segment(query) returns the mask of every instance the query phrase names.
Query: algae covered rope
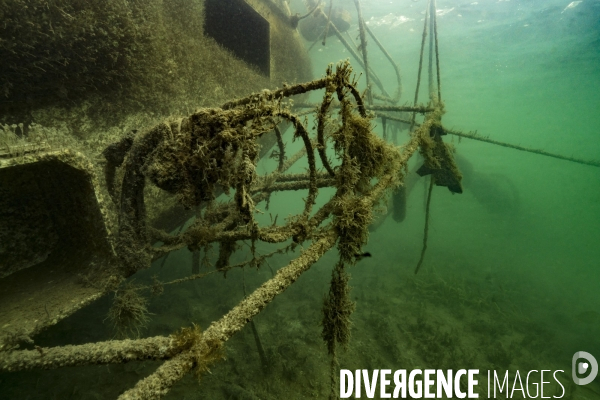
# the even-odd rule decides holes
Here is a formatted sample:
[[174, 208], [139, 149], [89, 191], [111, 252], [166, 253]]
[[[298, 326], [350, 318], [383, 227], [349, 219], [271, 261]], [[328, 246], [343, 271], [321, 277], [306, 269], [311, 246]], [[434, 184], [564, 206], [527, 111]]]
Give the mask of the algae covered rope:
[[[265, 352], [254, 320], [251, 320], [250, 323], [255, 342], [263, 370], [267, 371], [269, 364], [268, 359]], [[244, 297], [245, 298], [247, 297], [247, 293], [245, 279], [245, 269], [246, 268], [242, 267], [242, 281]]]
[[[211, 325], [194, 346], [195, 348], [218, 347], [262, 309], [273, 297], [290, 285], [275, 282], [284, 274], [289, 273], [295, 276], [300, 275], [293, 271], [297, 268], [305, 270], [309, 267], [303, 260], [297, 267], [288, 266], [278, 272], [275, 278], [267, 282], [221, 320]], [[192, 368], [195, 363], [201, 363], [191, 351], [186, 354], [181, 354], [163, 364], [156, 373], [138, 384], [133, 390], [125, 393], [122, 398], [154, 397], [165, 393], [175, 381]], [[398, 172], [416, 150], [418, 146], [418, 140], [423, 136], [415, 135], [402, 155], [385, 147], [380, 150], [391, 151], [386, 157], [382, 158], [379, 165], [385, 173], [362, 200], [364, 207], [372, 207], [389, 187], [398, 181]], [[315, 240], [306, 252], [301, 253], [300, 260], [313, 250], [315, 245], [325, 245], [329, 248], [333, 246], [338, 236], [342, 239], [346, 231], [331, 227], [327, 230], [325, 236]], [[329, 213], [326, 209], [328, 205], [334, 210], [345, 206], [341, 197], [352, 193], [340, 187], [338, 191], [342, 195], [337, 195], [318, 211], [322, 215], [319, 220], [323, 220]], [[350, 135], [339, 139], [344, 143], [344, 159], [348, 158], [348, 151], [352, 151], [352, 142]], [[353, 164], [346, 162], [341, 168], [340, 173], [344, 175], [353, 172]], [[270, 298], [265, 300], [261, 292], [273, 284], [274, 288], [268, 290]], [[356, 123], [349, 115], [344, 118], [345, 123]], [[374, 174], [377, 169], [370, 170], [366, 168], [365, 173]], [[365, 157], [366, 167], [368, 168], [369, 157]], [[337, 222], [337, 216], [333, 221], [334, 227]], [[373, 136], [371, 140], [381, 140]], [[318, 255], [312, 262], [321, 257]], [[347, 255], [351, 253], [340, 252]], [[350, 215], [356, 215], [353, 211]], [[376, 147], [370, 150], [375, 151]]]
[[[418, 273], [423, 263], [428, 244], [428, 236], [430, 217], [430, 208], [433, 188], [434, 184], [447, 186], [454, 193], [462, 193], [462, 188], [460, 184], [461, 175], [441, 138], [443, 131], [441, 124], [441, 111], [440, 113], [437, 126], [433, 125], [427, 130], [434, 148], [433, 153], [437, 152], [439, 154], [429, 154], [435, 157], [435, 164], [439, 164], [441, 170], [449, 169], [449, 172], [445, 173], [445, 177], [452, 175], [456, 182], [436, 182], [437, 178], [443, 175], [439, 172], [422, 170], [424, 167], [431, 168], [426, 164], [431, 161], [426, 158], [426, 162], [419, 170], [425, 171], [419, 175], [427, 174], [431, 174], [426, 203], [426, 210], [422, 248], [419, 260], [415, 269], [415, 274]], [[427, 31], [427, 19], [429, 14], [430, 21], [429, 62], [428, 69], [429, 93], [431, 101], [439, 107], [443, 108], [441, 96], [441, 86], [436, 15], [436, 7], [435, 0], [429, 0], [426, 12], [423, 32], [416, 92], [415, 93], [415, 104], [418, 97], [421, 69], [421, 65]], [[434, 98], [433, 67], [433, 57], [435, 47], [435, 60], [437, 76], [437, 99]], [[414, 112], [411, 121], [411, 131], [415, 124], [415, 115]], [[422, 150], [422, 153], [428, 153], [432, 151], [431, 149]], [[442, 151], [438, 151], [441, 147]]]
[[[368, 111], [377, 111], [400, 112], [414, 112], [420, 114], [424, 114], [435, 111], [435, 108], [430, 106], [424, 105], [407, 106], [385, 105], [379, 105], [376, 104], [372, 105], [366, 105], [365, 108]], [[315, 108], [320, 107], [320, 104], [312, 103], [305, 103], [299, 102], [294, 104], [294, 108]], [[336, 109], [340, 107], [339, 104], [334, 104], [329, 107]]]
[[[34, 350], [23, 350], [8, 352], [0, 352], [0, 370], [11, 371], [38, 368], [55, 368], [66, 366], [119, 363], [125, 360], [164, 359], [173, 357], [180, 350], [170, 338], [159, 336], [145, 339], [111, 341], [72, 346], [63, 346], [52, 348], [41, 348]], [[224, 335], [227, 339], [240, 329], [252, 316], [257, 314], [260, 310], [255, 310], [251, 307], [261, 304], [265, 305], [277, 295], [282, 292], [329, 249], [334, 245], [338, 236], [331, 230], [316, 241], [296, 259], [276, 273], [277, 281], [270, 280], [264, 284], [227, 315], [210, 326], [203, 334]], [[392, 174], [388, 174], [379, 181], [368, 198], [371, 204], [375, 204], [396, 178]], [[405, 147], [405, 151], [397, 161], [397, 166], [402, 169], [417, 149], [418, 143], [415, 136]], [[192, 364], [183, 366], [188, 369], [180, 377], [192, 368]], [[192, 276], [179, 280], [184, 281], [193, 280]], [[227, 330], [222, 327], [228, 323], [232, 325]], [[176, 363], [181, 364], [184, 357], [179, 357]], [[320, 221], [328, 216], [321, 212]], [[140, 387], [137, 394], [145, 390]], [[239, 310], [245, 310], [241, 316]], [[180, 282], [176, 280], [167, 284]], [[281, 286], [282, 281], [288, 285]], [[162, 386], [165, 391], [168, 387]], [[176, 379], [170, 383], [175, 383]]]
[[[254, 102], [279, 100], [284, 98], [325, 88], [332, 78], [329, 76], [308, 82], [285, 87], [274, 91], [266, 90], [258, 94], [253, 94], [246, 97], [228, 102], [222, 105], [220, 109], [229, 110], [250, 104]], [[366, 107], [354, 83], [349, 81], [349, 73], [351, 69], [349, 62], [345, 61], [338, 64], [335, 74], [336, 80], [338, 79], [350, 90], [356, 101], [360, 114], [364, 117], [366, 114]]]
[[366, 84], [367, 88], [367, 96], [368, 104], [371, 105], [373, 101], [372, 99], [369, 72], [369, 68], [367, 50], [367, 43], [365, 31], [365, 23], [363, 18], [360, 4], [360, 0], [354, 0], [355, 5], [357, 10], [358, 18], [359, 32], [361, 43], [360, 50], [361, 48], [363, 58], [363, 62], [365, 71]]
[[[141, 269], [148, 261], [143, 191], [146, 177], [162, 189], [177, 195], [184, 206], [192, 208], [214, 195], [214, 182], [225, 182], [235, 190], [235, 196], [238, 207], [244, 218], [251, 219], [250, 209], [252, 205], [249, 191], [245, 187], [253, 179], [255, 167], [251, 165], [256, 153], [254, 140], [265, 132], [262, 127], [264, 118], [283, 118], [293, 123], [297, 134], [304, 142], [311, 175], [308, 200], [305, 204], [305, 217], [309, 215], [316, 196], [316, 163], [311, 142], [306, 129], [296, 116], [272, 102], [279, 102], [283, 97], [325, 87], [332, 83], [349, 91], [355, 99], [361, 117], [366, 117], [365, 107], [354, 82], [350, 81], [351, 67], [347, 62], [338, 64], [335, 74], [330, 67], [327, 77], [304, 84], [296, 85], [272, 92], [268, 91], [225, 104], [222, 109], [202, 109], [188, 117], [168, 124], [163, 123], [141, 135], [137, 135], [131, 146], [124, 166], [125, 174], [122, 184], [118, 250], [124, 262], [126, 276]], [[235, 152], [226, 153], [229, 148], [243, 151], [245, 161], [239, 167], [229, 164], [223, 164], [224, 157]], [[249, 121], [256, 125], [249, 141], [245, 141], [245, 132], [239, 128]], [[198, 151], [191, 154], [184, 148], [188, 143], [198, 147]], [[188, 168], [187, 172], [172, 173], [181, 167]], [[179, 157], [184, 157], [179, 164], [172, 161]], [[209, 161], [219, 164], [214, 169]], [[219, 129], [228, 135], [218, 134]], [[249, 107], [239, 106], [254, 104]], [[243, 174], [249, 175], [242, 179]]]
[[424, 229], [423, 242], [420, 258], [415, 269], [415, 275], [418, 273], [423, 263], [427, 247], [428, 241], [428, 235], [430, 215], [430, 206], [432, 194], [432, 190], [434, 185], [434, 181], [435, 179], [433, 175], [430, 177], [430, 181], [427, 194], [426, 210], [425, 223]]
[[[417, 81], [414, 98], [413, 107], [417, 105], [421, 78], [423, 59], [423, 55], [425, 46], [425, 42], [427, 34], [427, 28], [429, 8], [429, 2], [425, 14], [424, 21], [424, 25], [420, 50], [419, 65], [418, 63]], [[411, 124], [410, 131], [412, 131], [415, 123], [416, 113], [413, 112], [411, 120]]]
[[475, 133], [466, 133], [455, 130], [448, 129], [444, 129], [444, 132], [458, 137], [471, 139], [504, 147], [540, 155], [576, 163], [589, 166], [600, 167], [600, 160], [587, 160], [579, 158], [552, 153], [544, 150], [530, 148], [526, 147], [503, 142], [483, 137]]
[[[300, 256], [285, 267], [279, 270], [273, 278], [263, 284], [227, 314], [219, 320], [210, 325], [194, 345], [194, 347], [211, 346], [220, 346], [240, 330], [269, 303], [292, 284], [330, 249], [334, 246], [338, 236], [336, 229], [329, 229], [312, 243]], [[172, 386], [193, 368], [196, 362], [192, 351], [184, 351], [161, 365], [153, 374], [137, 383], [135, 387], [120, 395], [119, 400], [144, 399], [158, 399], [169, 391]], [[389, 167], [389, 171], [376, 183], [371, 192], [365, 199], [372, 205], [378, 202], [390, 186], [394, 185], [398, 178], [396, 172], [402, 169], [418, 148], [419, 136], [415, 135], [404, 147], [404, 151]]]
[[[355, 249], [365, 244], [372, 209], [389, 189], [398, 185], [405, 167], [430, 129], [435, 116], [428, 116], [424, 124], [416, 130], [401, 152], [375, 135], [371, 125], [372, 121], [353, 82], [348, 81], [352, 70], [344, 62], [336, 72], [342, 78], [335, 89], [342, 103], [342, 125], [332, 139], [343, 164], [339, 169], [340, 179], [333, 182], [339, 191], [313, 214], [311, 208], [315, 195], [307, 197], [304, 212], [282, 227], [273, 225], [262, 228], [248, 228], [235, 223], [242, 212], [236, 201], [208, 210], [202, 218], [197, 218], [186, 231], [175, 237], [143, 226], [145, 221], [133, 219], [131, 214], [123, 214], [121, 221], [141, 228], [140, 236], [149, 240], [140, 244], [147, 247], [157, 238], [166, 244], [149, 255], [173, 251], [184, 246], [194, 249], [215, 241], [230, 243], [240, 240], [249, 239], [278, 244], [291, 238], [298, 244], [310, 239], [313, 243], [297, 257], [222, 318], [214, 322], [203, 333], [196, 327], [183, 329], [167, 338], [161, 337], [128, 341], [114, 341], [65, 348], [37, 349], [25, 354], [20, 351], [0, 354], [2, 367], [18, 369], [27, 367], [20, 356], [33, 357], [33, 364], [41, 362], [44, 368], [95, 363], [112, 363], [150, 358], [168, 360], [153, 374], [140, 382], [131, 390], [123, 394], [121, 398], [157, 398], [168, 392], [171, 386], [193, 368], [199, 373], [207, 372], [212, 362], [220, 360], [223, 344], [297, 279], [339, 241], [340, 261], [351, 262], [355, 257]], [[192, 120], [196, 140], [211, 120], [202, 125], [201, 117], [213, 116], [221, 122], [211, 137], [217, 150], [232, 142], [239, 144], [240, 164], [247, 182], [241, 188], [238, 180], [230, 182], [230, 187], [246, 192], [244, 198], [251, 205], [269, 196], [264, 191], [252, 193], [253, 185], [278, 184], [276, 179], [265, 184], [248, 175], [248, 169], [253, 170], [255, 139], [266, 131], [275, 117], [287, 119], [296, 125], [296, 136], [305, 140], [304, 152], [314, 155], [308, 165], [315, 166], [314, 145], [299, 118], [276, 104], [255, 103], [256, 96], [244, 104], [251, 106], [233, 110], [205, 109], [189, 118], [160, 125], [137, 138], [133, 144], [125, 166], [130, 182], [141, 184], [143, 178], [167, 191], [174, 187], [165, 184], [152, 168], [153, 162], [165, 167], [170, 157], [160, 158], [161, 151], [170, 151], [177, 143], [170, 142], [161, 148], [161, 138], [181, 138], [183, 154], [189, 154], [188, 137], [178, 137], [185, 128], [189, 130]], [[310, 166], [310, 172], [286, 177], [281, 183], [301, 183], [311, 188], [327, 175], [318, 173]], [[121, 191], [121, 204], [140, 205], [131, 211], [144, 218], [143, 196], [124, 200], [123, 196], [140, 195], [143, 186]], [[203, 149], [197, 156], [203, 156], [212, 149], [197, 140], [191, 144]], [[186, 165], [185, 173], [195, 172]], [[170, 178], [177, 170], [168, 169]], [[192, 276], [185, 280], [197, 279], [202, 276]], [[154, 282], [158, 286], [172, 283]], [[242, 125], [249, 129], [233, 129]], [[271, 91], [262, 98], [273, 96]], [[122, 346], [127, 352], [123, 357]], [[183, 187], [175, 186], [175, 192]], [[284, 169], [290, 164], [287, 160]]]
[[[276, 276], [262, 285], [219, 320], [210, 325], [197, 340], [193, 347], [198, 348], [205, 346], [220, 346], [240, 330], [269, 303], [292, 284], [317, 261], [321, 258], [324, 253], [333, 247], [337, 238], [337, 235], [332, 229], [305, 250], [300, 256], [285, 267], [277, 271]], [[189, 349], [164, 362], [154, 373], [140, 381], [131, 389], [119, 396], [119, 400], [142, 399], [158, 399], [169, 391], [171, 387], [192, 369], [196, 362], [193, 351]]]
[[167, 359], [177, 354], [179, 350], [173, 343], [170, 337], [157, 336], [143, 339], [134, 339], [116, 340], [78, 345], [70, 345], [48, 348], [36, 346], [34, 350], [22, 350], [7, 352], [0, 352], [0, 371], [16, 371], [40, 368], [45, 369], [55, 369], [61, 367], [100, 364], [108, 364], [121, 363], [125, 361], [148, 360], [158, 360]]
[[[365, 68], [362, 57], [357, 54], [353, 46], [351, 46], [341, 32], [336, 28], [334, 24], [331, 24], [331, 28], [334, 32], [337, 37], [344, 46], [350, 53], [361, 67]], [[377, 97], [381, 99], [390, 103], [396, 103], [387, 93], [383, 84], [380, 79], [371, 67], [368, 72], [370, 76], [381, 91], [385, 95], [377, 95]], [[354, 43], [351, 38], [349, 39]]]
[[436, 0], [431, 0], [433, 10], [432, 14], [433, 26], [433, 34], [435, 42], [436, 67], [437, 80], [438, 98], [438, 102], [441, 103], [441, 83], [440, 70], [439, 53], [438, 42], [437, 21], [436, 16], [437, 12], [436, 7]]
[[[415, 92], [413, 105], [416, 106], [418, 100], [422, 69], [423, 57], [427, 32], [428, 16], [430, 12], [430, 8], [431, 0], [429, 0], [425, 13], [424, 22], [424, 26], [422, 36], [418, 69], [417, 78], [417, 82]], [[427, 202], [426, 217], [424, 231], [423, 243], [420, 258], [415, 271], [415, 275], [417, 273], [424, 259], [425, 252], [427, 248], [428, 231], [429, 213], [428, 213], [433, 184], [433, 177], [432, 175], [428, 195]], [[411, 121], [409, 131], [412, 132], [416, 123], [416, 113], [412, 112]], [[429, 80], [431, 84], [431, 53], [430, 51], [429, 76]], [[424, 134], [429, 135], [430, 129], [426, 127]], [[426, 125], [424, 123], [421, 128]]]
[[281, 173], [284, 171], [285, 159], [285, 147], [283, 141], [281, 132], [278, 126], [276, 125], [275, 124], [274, 129], [276, 136], [279, 151], [278, 158], [278, 168], [277, 172]]
[[[563, 155], [542, 150], [499, 141], [479, 135], [475, 132], [463, 132], [458, 130], [443, 128], [443, 133], [463, 138], [470, 139], [503, 147], [548, 157], [567, 161], [587, 166], [600, 167], [600, 160], [588, 160], [576, 157]], [[405, 119], [388, 114], [377, 112], [376, 116], [381, 117], [408, 125], [412, 124], [410, 120]], [[421, 125], [415, 122], [415, 126], [419, 126]]]

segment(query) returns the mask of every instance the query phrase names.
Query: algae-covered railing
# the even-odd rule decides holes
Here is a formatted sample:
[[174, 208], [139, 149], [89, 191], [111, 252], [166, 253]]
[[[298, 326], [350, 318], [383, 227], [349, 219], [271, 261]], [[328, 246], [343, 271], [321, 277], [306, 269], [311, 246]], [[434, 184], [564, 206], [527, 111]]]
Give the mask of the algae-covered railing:
[[[330, 289], [323, 306], [323, 337], [332, 356], [332, 374], [337, 366], [336, 349], [349, 341], [349, 319], [355, 305], [349, 298], [347, 267], [357, 261], [367, 240], [374, 207], [389, 191], [402, 183], [408, 161], [419, 148], [430, 169], [441, 170], [445, 164], [440, 157], [451, 157], [441, 140], [434, 140], [440, 129], [442, 110], [440, 105], [405, 107], [404, 111], [424, 113], [425, 119], [401, 148], [390, 145], [373, 132], [372, 119], [357, 88], [349, 62], [342, 62], [334, 69], [329, 66], [325, 78], [262, 93], [225, 104], [220, 108], [202, 109], [186, 118], [170, 120], [145, 132], [129, 136], [105, 150], [107, 186], [113, 199], [119, 206], [119, 227], [117, 247], [122, 275], [130, 275], [149, 266], [152, 260], [184, 247], [194, 251], [218, 242], [221, 247], [215, 270], [222, 271], [241, 266], [258, 266], [270, 255], [292, 249], [300, 244], [309, 243], [297, 257], [220, 319], [202, 331], [196, 326], [185, 328], [166, 337], [118, 340], [74, 346], [0, 352], [0, 371], [80, 365], [118, 363], [135, 360], [160, 359], [165, 361], [154, 373], [123, 394], [121, 399], [158, 398], [191, 369], [200, 374], [221, 357], [223, 345], [278, 295], [292, 284], [330, 249], [337, 246], [339, 259], [333, 271]], [[144, 190], [148, 183], [176, 196], [185, 207], [197, 210], [195, 219], [187, 229], [171, 234], [151, 228], [146, 220]], [[160, 294], [164, 285], [206, 276], [199, 273], [174, 282], [156, 282], [148, 287], [124, 285], [116, 289], [116, 299], [110, 314], [112, 320], [122, 333], [133, 332], [146, 320], [145, 302], [139, 293], [145, 289]], [[256, 205], [278, 190], [308, 190], [303, 211], [280, 224], [261, 225], [255, 220]], [[306, 125], [284, 100], [290, 96], [324, 88], [323, 101], [316, 110], [316, 134], [310, 135]], [[276, 135], [278, 146], [274, 154], [280, 161], [275, 172], [264, 175], [257, 174], [258, 138], [269, 134]], [[291, 123], [295, 138], [303, 141], [303, 150], [288, 157], [282, 136], [276, 127], [283, 122]], [[229, 260], [239, 240], [252, 241], [253, 260], [240, 265], [230, 265]], [[255, 242], [281, 243], [279, 250], [267, 255], [255, 255]], [[317, 207], [316, 199], [319, 187], [335, 187], [335, 194]], [[308, 163], [308, 173], [287, 173], [288, 169], [302, 158]], [[219, 204], [214, 198], [222, 192], [230, 194], [231, 201]], [[340, 103], [335, 117], [332, 105], [334, 95]], [[324, 169], [318, 172], [318, 160]]]

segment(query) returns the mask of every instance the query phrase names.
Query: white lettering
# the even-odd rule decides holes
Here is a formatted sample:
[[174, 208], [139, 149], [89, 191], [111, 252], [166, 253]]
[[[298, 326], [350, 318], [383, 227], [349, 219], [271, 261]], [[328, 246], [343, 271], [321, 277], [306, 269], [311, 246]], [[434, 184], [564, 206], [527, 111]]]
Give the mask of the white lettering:
[[443, 398], [442, 389], [443, 389], [447, 398], [453, 398], [452, 385], [452, 370], [447, 370], [448, 375], [446, 379], [442, 370], [437, 370], [437, 398]]
[[406, 370], [397, 370], [394, 374], [394, 380], [395, 388], [393, 394], [393, 398], [398, 398], [399, 396], [399, 392], [401, 389], [401, 398], [406, 398], [407, 394], [406, 381]]
[[[352, 395], [353, 387], [353, 376], [351, 371], [342, 369], [340, 371], [340, 398], [348, 398]], [[348, 385], [346, 385], [346, 377], [348, 380]]]
[[461, 376], [466, 375], [466, 370], [462, 369], [458, 371], [457, 372], [454, 379], [454, 389], [456, 397], [461, 399], [466, 397], [466, 394], [460, 390], [460, 380]]
[[369, 379], [368, 370], [363, 370], [363, 379], [365, 387], [365, 391], [368, 398], [374, 398], [379, 370], [374, 370], [373, 373], [373, 377], [371, 381]]
[[391, 370], [387, 369], [383, 369], [381, 370], [380, 387], [380, 397], [383, 398], [391, 398], [391, 394], [387, 393], [386, 391], [386, 387], [390, 384], [390, 380], [388, 378], [387, 380], [387, 375], [391, 374]]
[[431, 388], [435, 382], [431, 377], [431, 375], [435, 374], [435, 370], [430, 369], [426, 369], [424, 373], [424, 397], [427, 398], [435, 398], [435, 394], [431, 392]]
[[554, 372], [553, 376], [556, 381], [561, 387], [563, 392], [561, 396], [552, 396], [555, 398], [562, 398], [565, 394], [565, 389], [561, 382], [557, 379], [556, 374], [558, 372], [565, 372], [562, 370], [558, 370]]
[[[517, 370], [516, 372], [512, 390], [510, 394], [510, 398], [513, 398], [514, 396], [514, 392], [515, 390], [519, 390], [522, 392], [522, 396], [526, 399], [525, 390], [523, 387], [523, 386], [519, 371]], [[521, 387], [517, 389], [517, 382], [518, 382], [520, 386]]]
[[479, 394], [474, 392], [474, 387], [478, 384], [478, 380], [475, 380], [475, 375], [479, 375], [479, 370], [477, 369], [475, 370], [469, 370], [468, 373], [468, 397], [471, 398], [478, 398]]
[[534, 372], [538, 372], [538, 370], [532, 370], [528, 372], [526, 380], [526, 384], [527, 396], [531, 398], [537, 398], [539, 394], [539, 385], [537, 382], [533, 382], [532, 384], [535, 388], [536, 389], [535, 394], [535, 396], [531, 396], [530, 392], [529, 391], [529, 378], [531, 373]]
[[496, 371], [493, 371], [494, 377], [494, 398], [496, 398], [496, 386], [500, 389], [500, 393], [502, 393], [505, 384], [506, 386], [506, 391], [507, 391], [506, 395], [508, 396], [508, 371], [505, 372], [505, 376], [502, 385], [500, 385]]
[[551, 372], [551, 370], [541, 370], [541, 381], [540, 386], [541, 386], [540, 390], [541, 394], [541, 398], [550, 398], [550, 396], [545, 397], [543, 394], [544, 388], [544, 383], [550, 383], [549, 381], [547, 382], [544, 381], [544, 376], [543, 378], [544, 372]]
[[[409, 380], [408, 384], [409, 394], [412, 398], [421, 398], [422, 396], [422, 384], [421, 380], [417, 380], [415, 383], [415, 375], [421, 375], [423, 370], [417, 369], [416, 370], [412, 370], [409, 376]], [[415, 388], [416, 386], [417, 390], [415, 392]]]

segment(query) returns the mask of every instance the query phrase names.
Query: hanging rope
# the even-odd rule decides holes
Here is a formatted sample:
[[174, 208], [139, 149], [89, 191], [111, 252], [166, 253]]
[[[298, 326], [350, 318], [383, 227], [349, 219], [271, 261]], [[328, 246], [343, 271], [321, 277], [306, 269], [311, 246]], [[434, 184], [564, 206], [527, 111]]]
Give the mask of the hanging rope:
[[359, 0], [354, 0], [358, 15], [358, 19], [360, 38], [361, 42], [360, 49], [362, 50], [363, 62], [365, 70], [366, 83], [367, 87], [367, 100], [369, 105], [372, 105], [372, 100], [370, 80], [368, 71], [369, 71], [368, 59], [367, 54], [367, 44], [365, 30], [365, 24], [363, 19]]
[[432, 102], [435, 100], [434, 94], [435, 90], [435, 87], [433, 75], [433, 54], [434, 50], [433, 35], [434, 30], [433, 23], [433, 15], [435, 15], [435, 9], [434, 11], [433, 0], [430, 3], [430, 11], [429, 11], [432, 16], [429, 20], [429, 30], [432, 34], [429, 35], [429, 43], [428, 66], [428, 83], [429, 97]]
[[333, 1], [334, 0], [330, 0], [330, 4], [329, 6], [327, 18], [327, 22], [323, 35], [322, 45], [325, 46], [326, 44], [326, 40], [329, 32], [329, 28], [331, 24], [331, 17]]
[[[426, 11], [420, 56], [420, 61], [418, 74], [417, 87], [415, 94], [415, 105], [418, 99], [418, 96], [422, 63], [425, 41], [427, 33], [428, 13], [430, 17], [429, 23], [431, 33], [429, 43], [429, 56], [428, 73], [429, 95], [431, 101], [439, 107], [442, 107], [440, 86], [439, 59], [436, 20], [436, 11], [435, 0], [430, 0]], [[426, 210], [423, 243], [420, 258], [415, 269], [415, 274], [417, 274], [423, 264], [427, 246], [430, 215], [430, 207], [433, 187], [436, 180], [436, 175], [432, 172], [431, 174], [429, 188], [427, 194]], [[434, 97], [433, 66], [433, 57], [434, 47], [435, 47], [437, 79], [437, 102]], [[440, 122], [439, 129], [434, 130], [429, 133], [439, 146], [445, 146], [440, 137], [442, 131]], [[415, 114], [414, 112], [411, 121], [411, 131], [415, 124]]]
[[415, 269], [415, 274], [418, 273], [423, 263], [427, 247], [428, 238], [428, 234], [430, 215], [430, 206], [432, 194], [432, 189], [434, 185], [434, 177], [433, 174], [430, 178], [430, 182], [427, 195], [426, 211], [424, 231], [423, 242], [423, 246], [421, 252], [420, 258]]
[[[428, 18], [429, 2], [427, 7], [424, 19], [424, 25], [421, 44], [419, 62], [417, 80], [413, 105], [416, 106], [418, 101], [418, 97], [420, 86], [421, 75], [422, 69], [424, 48], [425, 46], [425, 42], [427, 34], [427, 26]], [[414, 128], [415, 123], [416, 113], [413, 112], [411, 119], [411, 123], [410, 132], [412, 132]]]
[[437, 77], [437, 81], [438, 101], [441, 105], [441, 89], [440, 66], [439, 60], [438, 39], [437, 31], [436, 8], [436, 0], [431, 0], [432, 8], [431, 16], [433, 23], [433, 33], [435, 44], [436, 65]]

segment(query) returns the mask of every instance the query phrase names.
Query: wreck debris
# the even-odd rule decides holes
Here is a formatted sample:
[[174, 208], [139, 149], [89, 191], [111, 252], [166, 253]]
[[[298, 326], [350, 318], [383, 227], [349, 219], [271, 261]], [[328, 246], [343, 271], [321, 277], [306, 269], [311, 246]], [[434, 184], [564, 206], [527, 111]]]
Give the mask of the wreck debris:
[[[324, 337], [332, 354], [333, 366], [337, 344], [346, 345], [353, 304], [349, 299], [348, 277], [343, 270], [358, 260], [368, 239], [368, 230], [374, 206], [394, 188], [401, 184], [408, 161], [419, 148], [429, 165], [439, 165], [439, 154], [452, 155], [435, 149], [446, 144], [431, 139], [432, 131], [439, 128], [442, 109], [436, 105], [430, 113], [424, 106], [425, 120], [410, 134], [410, 140], [401, 148], [390, 145], [372, 132], [372, 120], [357, 89], [349, 62], [340, 62], [335, 69], [330, 66], [324, 78], [274, 91], [269, 91], [227, 103], [221, 108], [201, 109], [186, 118], [173, 119], [125, 139], [105, 150], [107, 183], [119, 211], [119, 226], [116, 247], [122, 276], [128, 276], [149, 266], [151, 261], [185, 246], [192, 251], [217, 242], [225, 249], [233, 250], [235, 242], [245, 240], [281, 243], [291, 240], [294, 245], [311, 242], [302, 253], [220, 319], [201, 332], [198, 327], [186, 328], [167, 337], [114, 341], [84, 345], [0, 353], [0, 371], [105, 363], [117, 363], [125, 360], [158, 359], [166, 360], [156, 371], [119, 397], [123, 399], [157, 398], [169, 391], [170, 387], [193, 368], [200, 375], [220, 358], [223, 345], [278, 295], [292, 284], [330, 249], [337, 245], [339, 261], [333, 276], [330, 293], [324, 306]], [[189, 227], [173, 235], [150, 227], [146, 218], [144, 189], [149, 183], [175, 196], [184, 207], [200, 210]], [[286, 159], [281, 156], [278, 168], [269, 175], [257, 174], [258, 148], [257, 140], [273, 131], [273, 127], [284, 121], [294, 126], [294, 138], [302, 140], [304, 149]], [[290, 217], [281, 225], [260, 226], [254, 218], [257, 204], [268, 199], [274, 191], [289, 190], [308, 190], [304, 209], [300, 214]], [[326, 93], [316, 118], [319, 125], [317, 137], [311, 137], [305, 125], [284, 100], [288, 96], [325, 88]], [[288, 175], [287, 170], [306, 155], [308, 173]], [[335, 187], [335, 194], [323, 203], [316, 203], [318, 189], [325, 186]], [[146, 313], [133, 313], [123, 326], [135, 332], [136, 322], [144, 324]], [[338, 118], [331, 118], [330, 102], [334, 92], [340, 105]], [[229, 268], [230, 250], [220, 255], [220, 269]], [[229, 195], [229, 202], [217, 202], [215, 197], [222, 192]], [[317, 156], [326, 169], [327, 173], [317, 172]], [[277, 134], [280, 154], [284, 154], [282, 135]], [[136, 287], [124, 287], [123, 293], [135, 293]], [[136, 302], [138, 311], [145, 309], [144, 300]], [[164, 284], [155, 280], [152, 287]], [[189, 278], [200, 278], [202, 273]]]

